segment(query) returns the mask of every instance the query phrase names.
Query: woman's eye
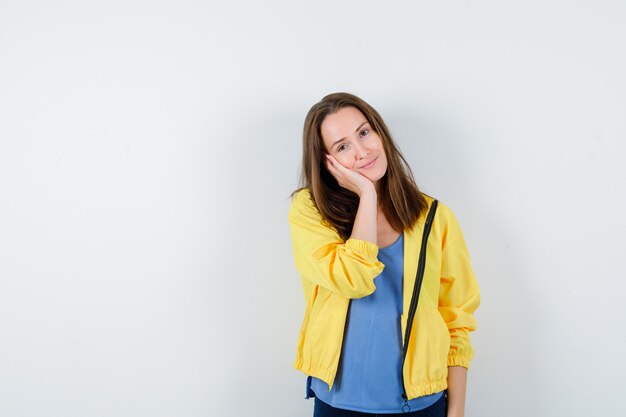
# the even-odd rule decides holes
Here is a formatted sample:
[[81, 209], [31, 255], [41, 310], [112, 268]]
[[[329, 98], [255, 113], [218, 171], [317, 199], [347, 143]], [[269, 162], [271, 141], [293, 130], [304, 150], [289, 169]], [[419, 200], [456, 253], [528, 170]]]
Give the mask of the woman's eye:
[[337, 151], [341, 152], [341, 151], [345, 149], [346, 145], [344, 144], [340, 145], [337, 149]]
[[361, 137], [366, 136], [369, 132], [369, 130], [367, 129], [365, 129], [360, 132], [361, 133]]

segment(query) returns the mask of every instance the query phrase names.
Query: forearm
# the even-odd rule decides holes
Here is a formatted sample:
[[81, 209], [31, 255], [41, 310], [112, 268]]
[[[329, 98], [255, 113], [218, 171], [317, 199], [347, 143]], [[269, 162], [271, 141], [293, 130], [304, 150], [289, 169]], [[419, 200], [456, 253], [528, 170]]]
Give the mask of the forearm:
[[377, 244], [377, 194], [372, 186], [372, 190], [361, 194], [358, 208], [353, 227], [352, 233], [350, 237], [354, 239], [358, 239], [368, 241]]
[[448, 367], [448, 406], [447, 417], [463, 417], [464, 415], [467, 380], [467, 369], [460, 366]]

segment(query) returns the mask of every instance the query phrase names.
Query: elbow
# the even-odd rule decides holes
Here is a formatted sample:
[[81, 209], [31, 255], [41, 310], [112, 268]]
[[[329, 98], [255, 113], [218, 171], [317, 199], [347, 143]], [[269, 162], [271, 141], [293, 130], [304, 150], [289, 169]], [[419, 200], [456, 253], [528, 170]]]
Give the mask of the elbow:
[[331, 276], [331, 281], [333, 281], [339, 293], [346, 298], [356, 299], [365, 297], [372, 294], [376, 290], [376, 286], [374, 282], [375, 278], [382, 272], [384, 266], [373, 266], [367, 269], [361, 269], [346, 268], [346, 265], [343, 265], [338, 268], [331, 268], [330, 272]]
[[352, 299], [356, 299], [363, 298], [370, 295], [374, 292], [376, 288], [373, 283], [369, 286], [362, 286], [348, 289], [341, 292], [342, 295], [346, 298]]

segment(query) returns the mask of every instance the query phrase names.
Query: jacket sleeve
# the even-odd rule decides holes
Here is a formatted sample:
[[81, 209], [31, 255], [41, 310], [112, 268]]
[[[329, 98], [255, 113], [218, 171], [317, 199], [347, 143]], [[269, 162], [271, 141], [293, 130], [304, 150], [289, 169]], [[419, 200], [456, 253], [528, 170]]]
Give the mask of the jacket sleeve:
[[447, 219], [443, 234], [443, 258], [439, 297], [439, 311], [447, 325], [451, 339], [448, 357], [448, 366], [462, 366], [468, 369], [473, 356], [473, 348], [470, 342], [469, 332], [476, 330], [476, 322], [473, 315], [480, 303], [480, 293], [464, 238], [458, 222], [450, 209], [444, 207], [444, 214]]
[[328, 225], [323, 223], [321, 215], [314, 205], [309, 194], [308, 190], [302, 190], [295, 195], [290, 207], [288, 217], [292, 241], [295, 264], [303, 279], [337, 293], [346, 298], [360, 298], [375, 292], [374, 278], [380, 274], [384, 266], [377, 258], [378, 246], [372, 242], [350, 238], [344, 242], [335, 229]]

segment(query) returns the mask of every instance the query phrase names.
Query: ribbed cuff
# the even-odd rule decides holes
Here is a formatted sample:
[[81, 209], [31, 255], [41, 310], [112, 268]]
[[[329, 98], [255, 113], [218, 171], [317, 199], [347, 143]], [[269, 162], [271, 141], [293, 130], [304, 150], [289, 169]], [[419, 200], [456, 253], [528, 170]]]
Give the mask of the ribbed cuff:
[[448, 358], [448, 366], [461, 366], [469, 370], [469, 366], [471, 361], [472, 360], [468, 358], [460, 355], [449, 355]]
[[379, 248], [377, 244], [364, 240], [350, 238], [345, 242], [345, 246], [354, 251], [361, 253], [367, 257], [376, 258], [377, 254], [378, 254]]

